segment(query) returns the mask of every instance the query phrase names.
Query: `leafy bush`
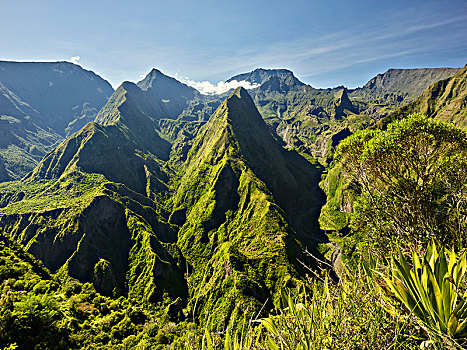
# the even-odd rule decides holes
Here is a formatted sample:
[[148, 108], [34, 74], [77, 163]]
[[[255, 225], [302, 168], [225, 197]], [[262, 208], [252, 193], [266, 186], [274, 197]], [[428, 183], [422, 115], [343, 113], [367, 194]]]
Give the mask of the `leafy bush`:
[[467, 173], [467, 133], [449, 124], [435, 121], [419, 114], [414, 114], [403, 120], [390, 124], [386, 130], [367, 130], [356, 133], [339, 144], [336, 153], [336, 160], [342, 163], [345, 173], [360, 185], [362, 194], [354, 204], [351, 225], [354, 230], [361, 232], [381, 250], [382, 256], [400, 243], [422, 246], [433, 238], [443, 244], [454, 244], [461, 248], [466, 245], [467, 219], [466, 191]]

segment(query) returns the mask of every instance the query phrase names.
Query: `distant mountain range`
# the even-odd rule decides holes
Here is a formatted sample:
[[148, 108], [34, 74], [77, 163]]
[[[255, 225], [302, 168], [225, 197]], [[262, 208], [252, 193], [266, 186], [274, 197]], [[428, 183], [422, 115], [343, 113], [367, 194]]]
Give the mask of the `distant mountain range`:
[[424, 91], [412, 102], [402, 107], [385, 118], [380, 122], [387, 123], [393, 120], [401, 118], [415, 112], [421, 113], [438, 120], [451, 122], [459, 127], [465, 128], [467, 125], [467, 65], [462, 69], [458, 70], [456, 74], [450, 78], [442, 79], [431, 85]]
[[[113, 92], [109, 83], [94, 73], [68, 62], [34, 63], [0, 61], [0, 181], [21, 178], [34, 168], [42, 157], [66, 137], [77, 131], [87, 123], [94, 120]], [[413, 100], [425, 87], [438, 80], [454, 75], [458, 69], [437, 69], [391, 70], [372, 79], [362, 88], [346, 91], [344, 87], [329, 89], [316, 89], [299, 81], [290, 70], [282, 69], [257, 69], [251, 72], [237, 75], [227, 80], [246, 81], [258, 87], [249, 91], [266, 123], [281, 136], [289, 147], [294, 147], [325, 163], [329, 154], [328, 139], [346, 128], [350, 130], [361, 127], [348, 120], [347, 115], [361, 114], [370, 116], [362, 123], [366, 125], [380, 118], [403, 103]], [[147, 98], [146, 108], [151, 108], [150, 117], [159, 120], [159, 130], [163, 138], [172, 141], [180, 130], [195, 129], [205, 122], [228, 94], [220, 96], [204, 96], [194, 89], [154, 69], [144, 79], [135, 85], [154, 98]], [[337, 118], [344, 121], [337, 126], [331, 121]], [[98, 122], [102, 122], [102, 110]]]

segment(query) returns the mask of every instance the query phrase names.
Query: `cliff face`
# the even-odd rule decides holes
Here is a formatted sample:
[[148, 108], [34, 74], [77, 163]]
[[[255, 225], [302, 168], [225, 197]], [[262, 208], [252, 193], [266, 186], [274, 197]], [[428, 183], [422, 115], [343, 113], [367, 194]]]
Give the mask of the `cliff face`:
[[245, 81], [254, 84], [262, 85], [269, 80], [272, 81], [283, 81], [287, 85], [291, 86], [292, 85], [301, 86], [306, 85], [295, 77], [292, 71], [285, 69], [265, 69], [259, 68], [247, 73], [245, 73], [234, 76], [226, 81], [229, 82], [234, 80], [239, 81]]
[[4, 163], [2, 158], [0, 156], [0, 182], [9, 181], [10, 179], [10, 178], [5, 167]]
[[125, 83], [117, 90], [99, 116], [103, 124], [91, 123], [55, 148], [22, 182], [14, 182], [0, 187], [0, 224], [49, 268], [93, 284], [103, 294], [126, 294], [154, 302], [161, 301], [163, 297], [182, 298], [184, 304], [197, 303], [201, 318], [211, 314], [220, 322], [238, 305], [250, 313], [267, 300], [278, 302], [282, 286], [296, 283], [303, 273], [296, 259], [307, 260], [301, 249], [316, 249], [316, 244], [325, 238], [316, 223], [323, 196], [318, 187], [321, 169], [313, 166], [295, 152], [285, 150], [263, 120], [249, 94], [242, 88], [235, 90], [200, 129], [190, 143], [181, 142], [188, 148], [182, 159], [177, 152], [168, 153], [170, 145], [159, 136], [156, 118], [151, 117], [158, 107], [146, 98], [150, 95], [133, 84]]
[[431, 85], [413, 102], [402, 107], [379, 122], [379, 127], [383, 127], [393, 120], [401, 119], [410, 114], [417, 112], [442, 121], [448, 121], [458, 126], [463, 128], [467, 127], [467, 66], [450, 78], [439, 81]]
[[356, 113], [357, 111], [352, 104], [347, 94], [347, 90], [345, 88], [337, 92], [334, 96], [334, 117], [337, 119], [341, 118], [345, 115], [350, 112], [352, 113]]
[[[461, 69], [440, 69], [428, 70], [436, 78], [440, 75], [458, 72], [453, 77], [438, 81], [429, 86], [412, 102], [387, 115], [376, 123], [373, 128], [385, 129], [389, 123], [405, 118], [413, 113], [420, 113], [441, 121], [448, 121], [462, 128], [467, 127], [467, 66]], [[339, 164], [335, 164], [328, 172], [321, 185], [327, 196], [326, 204], [322, 208], [319, 220], [322, 230], [345, 230], [349, 223], [353, 200], [359, 195], [359, 189], [357, 185], [344, 177]], [[394, 78], [394, 72], [396, 77], [400, 75], [414, 80], [420, 74], [426, 74], [427, 70], [416, 70], [408, 73], [404, 71], [392, 72], [388, 75], [377, 77], [367, 88], [377, 88], [384, 79]]]
[[390, 69], [384, 73], [378, 75], [373, 78], [361, 88], [356, 89], [351, 92], [351, 97], [381, 98], [389, 98], [400, 104], [406, 103], [411, 101], [418, 97], [427, 87], [436, 82], [451, 77], [459, 72], [461, 68], [423, 68], [419, 69]]
[[12, 62], [0, 61], [0, 155], [4, 158], [6, 170], [10, 179], [20, 179], [33, 169], [41, 159], [66, 137], [79, 130], [87, 123], [94, 120], [99, 110], [107, 101], [113, 91], [109, 83], [97, 75], [78, 66], [67, 62]]

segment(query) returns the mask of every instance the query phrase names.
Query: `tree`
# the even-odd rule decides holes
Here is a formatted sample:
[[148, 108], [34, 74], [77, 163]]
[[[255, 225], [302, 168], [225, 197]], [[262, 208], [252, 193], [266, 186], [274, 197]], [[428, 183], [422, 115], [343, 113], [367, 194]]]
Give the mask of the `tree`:
[[389, 124], [386, 130], [367, 130], [356, 133], [342, 142], [336, 150], [335, 160], [341, 162], [345, 173], [361, 186], [361, 195], [354, 204], [351, 226], [354, 230], [364, 231], [376, 239], [378, 245], [383, 248], [401, 240], [421, 243], [433, 238], [443, 244], [455, 244], [462, 247], [466, 240], [465, 230], [467, 221], [466, 193], [467, 167], [467, 133], [450, 124], [438, 122], [419, 114], [414, 114], [405, 119]]

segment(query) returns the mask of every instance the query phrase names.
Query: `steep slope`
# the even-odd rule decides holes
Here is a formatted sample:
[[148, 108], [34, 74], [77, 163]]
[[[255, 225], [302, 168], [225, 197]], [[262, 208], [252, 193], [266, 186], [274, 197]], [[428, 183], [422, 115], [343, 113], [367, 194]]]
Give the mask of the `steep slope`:
[[166, 337], [156, 336], [154, 329], [162, 328], [163, 325], [175, 320], [177, 309], [173, 303], [161, 308], [156, 308], [143, 304], [141, 299], [111, 298], [101, 295], [88, 283], [81, 283], [71, 278], [52, 275], [41, 262], [28, 253], [16, 242], [0, 229], [0, 345], [1, 349], [16, 348], [24, 350], [45, 349], [51, 350], [76, 349], [111, 349], [123, 347], [134, 348], [144, 339], [145, 346], [152, 349], [162, 342], [166, 344]]
[[93, 122], [66, 140], [43, 159], [36, 169], [22, 181], [4, 185], [0, 190], [0, 225], [4, 227], [35, 256], [43, 261], [51, 270], [66, 273], [84, 282], [92, 282], [99, 291], [105, 294], [128, 294], [146, 300], [160, 300], [165, 292], [172, 297], [186, 297], [186, 285], [179, 267], [182, 261], [177, 259], [176, 233], [166, 220], [167, 212], [156, 200], [166, 192], [168, 178], [160, 158], [167, 158], [170, 145], [159, 137], [152, 120], [144, 112], [146, 105], [140, 109], [136, 103], [143, 92], [133, 84], [123, 84], [109, 101], [107, 123], [103, 126]]
[[146, 99], [149, 93], [130, 83], [124, 83], [109, 101], [99, 118], [104, 124], [91, 123], [68, 139], [43, 159], [37, 168], [23, 181], [0, 185], [0, 224], [19, 242], [50, 269], [94, 284], [95, 288], [106, 295], [121, 294], [153, 302], [181, 297], [188, 306], [187, 312], [204, 320], [211, 311], [220, 328], [235, 309], [252, 313], [268, 300], [278, 303], [281, 289], [286, 285], [293, 285], [304, 273], [297, 259], [313, 266], [314, 262], [302, 254], [305, 248], [315, 251], [317, 243], [324, 241], [325, 237], [316, 225], [319, 209], [324, 199], [317, 185], [322, 169], [313, 166], [295, 152], [285, 150], [264, 122], [246, 90], [238, 89], [224, 102], [199, 131], [190, 145], [184, 161], [177, 157], [167, 160], [166, 142], [159, 137], [156, 120], [148, 116], [159, 108]]
[[347, 93], [347, 89], [343, 88], [343, 89], [337, 92], [334, 96], [334, 110], [335, 108], [334, 116], [337, 120], [337, 118], [341, 118], [347, 114], [348, 112], [355, 113], [357, 112], [356, 108], [352, 105], [352, 103], [349, 98]]
[[10, 178], [5, 167], [3, 159], [0, 156], [0, 183], [6, 181], [10, 180]]
[[0, 83], [41, 115], [34, 121], [39, 127], [51, 129], [64, 136], [78, 130], [87, 122], [93, 120], [98, 111], [107, 101], [113, 91], [109, 83], [94, 73], [86, 70], [77, 65], [66, 62], [16, 62], [0, 61]]
[[467, 128], [467, 65], [455, 75], [450, 78], [438, 81], [430, 86], [413, 102], [401, 108], [382, 120], [379, 125], [385, 125], [394, 120], [402, 118], [414, 112], [418, 112], [441, 121], [449, 121], [460, 127]]
[[[449, 121], [459, 127], [467, 128], [467, 65], [462, 69], [458, 70], [457, 74], [447, 79], [441, 80], [431, 85], [424, 90], [417, 99], [393, 112], [378, 121], [372, 128], [376, 128], [385, 129], [389, 123], [406, 117], [413, 113], [420, 113], [441, 121]], [[335, 164], [328, 172], [322, 182], [321, 185], [327, 196], [326, 204], [322, 208], [320, 216], [320, 225], [323, 230], [336, 231], [345, 230], [348, 225], [353, 202], [360, 190], [358, 185], [343, 177], [340, 164]]]
[[226, 81], [229, 82], [234, 80], [239, 81], [246, 81], [252, 84], [257, 84], [261, 85], [273, 77], [280, 78], [278, 79], [285, 81], [289, 85], [294, 85], [301, 86], [305, 84], [298, 80], [294, 75], [292, 71], [285, 69], [268, 69], [258, 68], [253, 71], [246, 73], [235, 75]]
[[408, 100], [412, 100], [419, 96], [427, 87], [435, 82], [448, 78], [459, 72], [460, 68], [422, 68], [420, 69], [390, 69], [384, 73], [379, 74], [371, 79], [361, 88], [356, 89], [351, 92], [351, 97], [356, 97], [360, 95], [365, 95], [374, 99], [383, 97], [388, 94], [398, 94], [401, 103]]
[[364, 87], [348, 91], [342, 86], [331, 89], [315, 89], [307, 85], [292, 87], [288, 89], [284, 89], [285, 84], [275, 81], [271, 78], [271, 82], [264, 81], [260, 87], [251, 91], [263, 117], [272, 126], [288, 145], [312, 156], [324, 164], [330, 163], [335, 140], [371, 125], [397, 108], [413, 100], [428, 86], [437, 81], [454, 75], [460, 69], [444, 68], [426, 69], [392, 69], [371, 79]]
[[17, 179], [23, 176], [32, 169], [37, 163], [62, 137], [58, 134], [50, 129], [47, 131], [37, 126], [33, 121], [40, 117], [38, 112], [22, 101], [12, 92], [0, 83], [0, 156], [3, 156], [6, 175], [0, 178], [0, 181], [5, 181], [9, 179]]
[[186, 108], [188, 107], [190, 101], [201, 97], [197, 90], [184, 84], [173, 78], [165, 75], [157, 69], [152, 69], [143, 80], [137, 83], [138, 87], [154, 95], [156, 99], [159, 99], [163, 105], [166, 113], [165, 117], [167, 118], [176, 119], [179, 114]]
[[43, 156], [49, 152], [66, 136], [78, 130], [88, 122], [94, 119], [98, 111], [106, 102], [113, 90], [109, 83], [93, 73], [71, 63], [63, 62], [40, 63], [36, 62], [10, 62], [0, 61], [0, 154], [3, 158], [9, 178], [18, 180], [34, 168]]
[[391, 69], [370, 79], [370, 81], [362, 87], [350, 91], [348, 96], [352, 99], [361, 104], [360, 109], [365, 114], [372, 115], [374, 118], [379, 119], [392, 112], [396, 108], [413, 101], [429, 86], [437, 81], [449, 78], [459, 72], [460, 68], [424, 68], [420, 69]]
[[354, 113], [358, 113], [359, 107], [348, 98], [347, 91], [343, 86], [327, 89], [316, 89], [299, 81], [291, 71], [283, 69], [273, 70], [258, 69], [252, 72], [233, 77], [228, 80], [241, 79], [262, 85], [249, 91], [265, 122], [280, 135], [289, 148], [293, 148], [322, 163], [327, 163], [332, 149], [332, 138], [334, 138], [345, 129], [352, 130], [357, 130], [371, 122], [371, 118], [367, 116], [355, 117]]
[[178, 244], [193, 270], [189, 280], [190, 290], [201, 307], [200, 315], [205, 318], [209, 313], [216, 321], [226, 321], [226, 317], [236, 308], [250, 312], [258, 310], [267, 299], [276, 301], [283, 286], [297, 278], [297, 258], [305, 259], [300, 250], [305, 246], [316, 247], [316, 242], [324, 239], [319, 230], [313, 223], [323, 198], [317, 187], [320, 170], [313, 167], [296, 153], [287, 151], [274, 139], [245, 88], [238, 88], [221, 105], [216, 112], [201, 129], [195, 139], [185, 163], [182, 167], [180, 180], [176, 182], [178, 188], [171, 201], [174, 209], [170, 221], [180, 227]]

